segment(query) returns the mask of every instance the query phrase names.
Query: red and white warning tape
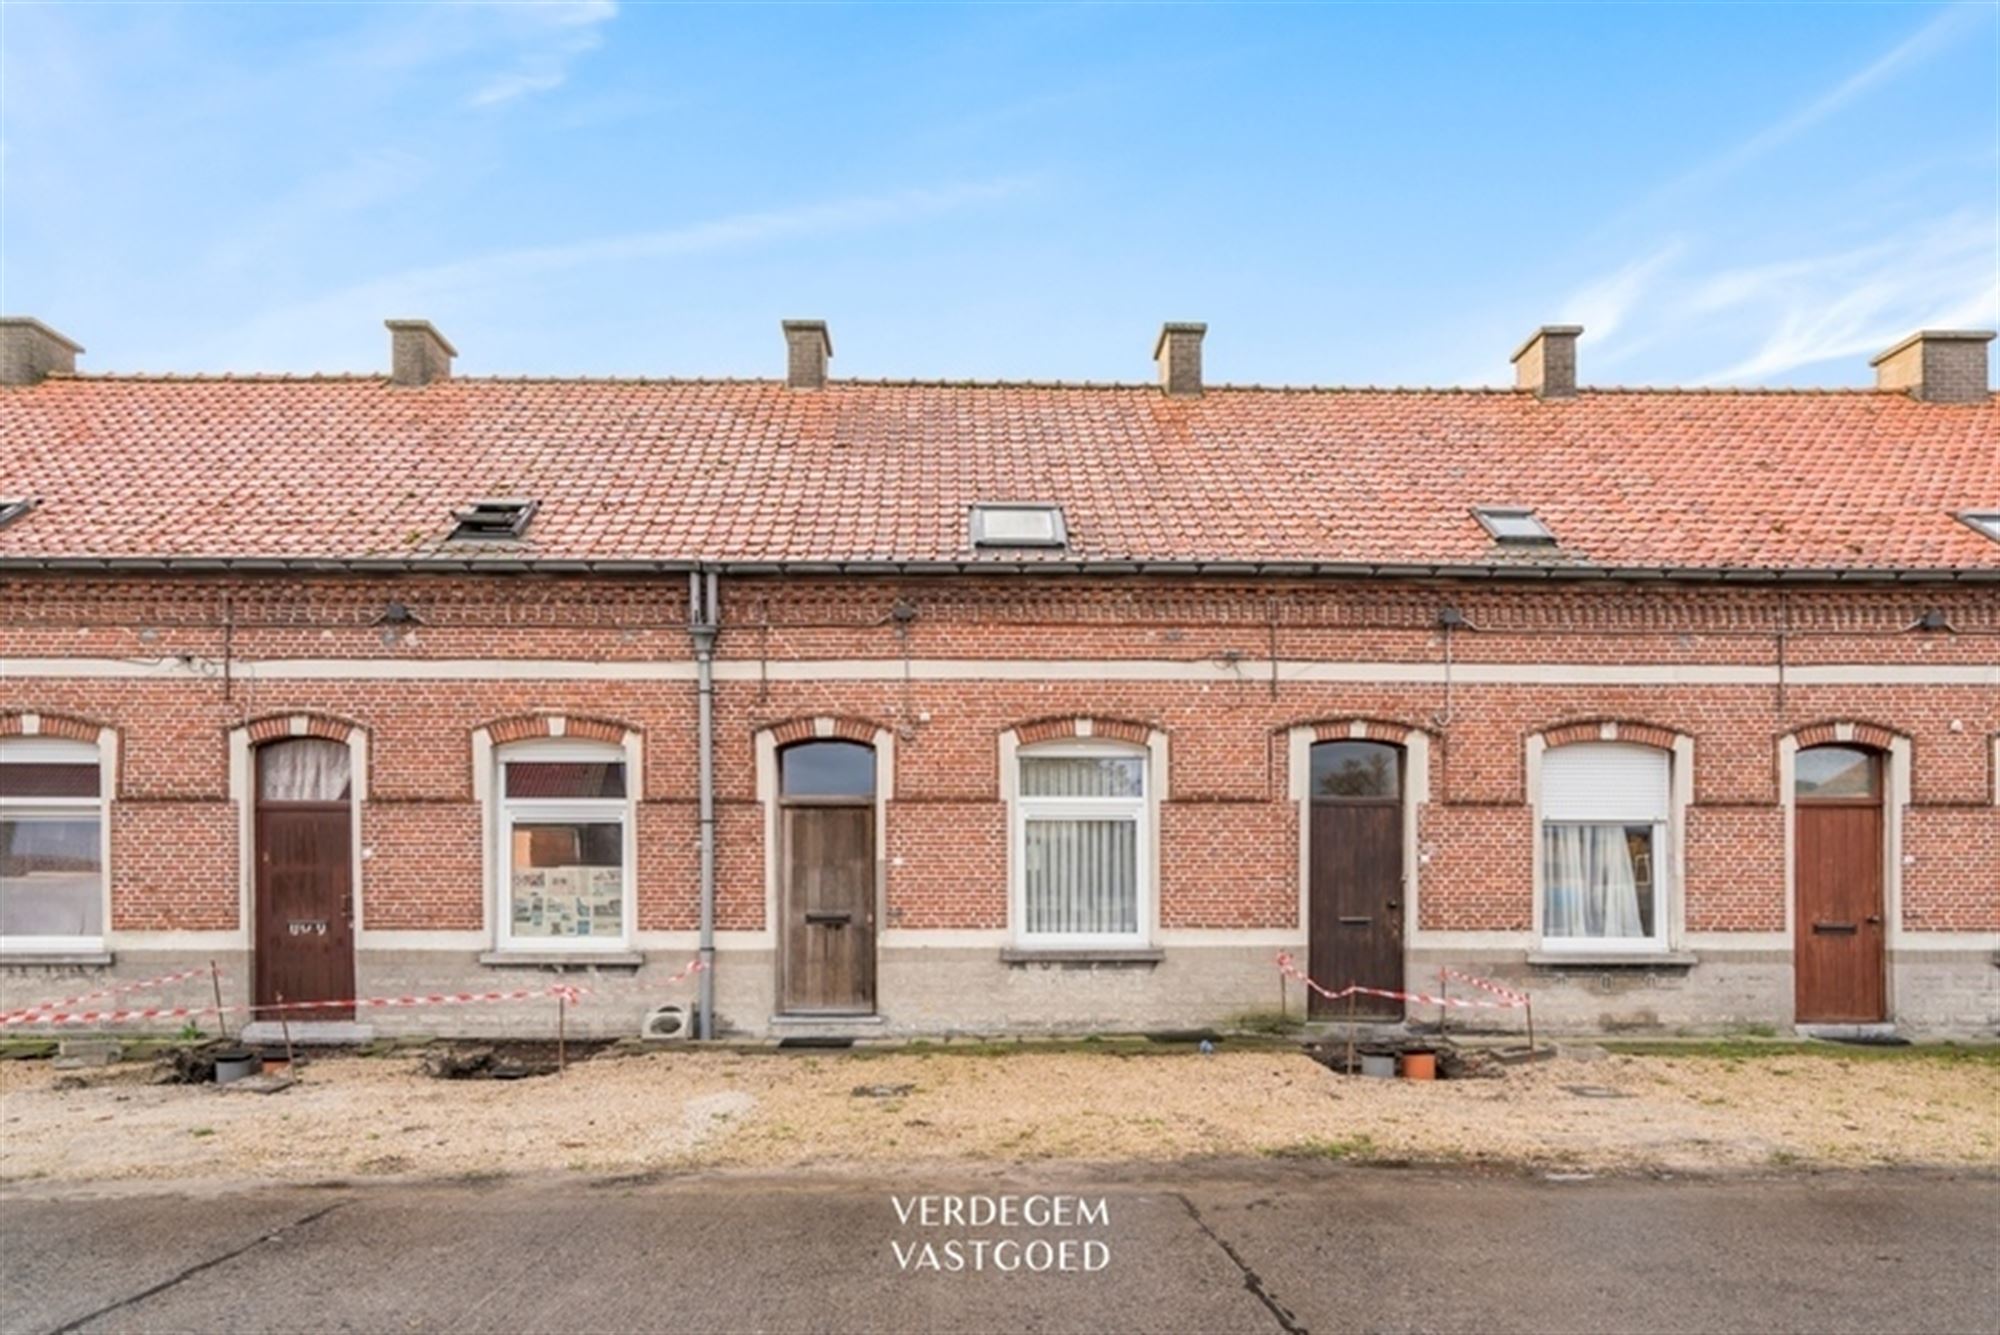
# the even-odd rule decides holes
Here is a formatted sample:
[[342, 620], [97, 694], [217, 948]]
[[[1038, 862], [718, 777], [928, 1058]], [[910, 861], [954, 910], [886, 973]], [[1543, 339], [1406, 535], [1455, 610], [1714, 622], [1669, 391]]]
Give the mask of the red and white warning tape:
[[211, 968], [203, 966], [143, 980], [115, 985], [58, 1000], [39, 1003], [0, 1014], [0, 1026], [33, 1022], [35, 1016], [84, 1002], [119, 994], [135, 992], [200, 977], [210, 976]]
[[1513, 1002], [1518, 1005], [1525, 1006], [1530, 1002], [1527, 994], [1503, 986], [1490, 980], [1468, 974], [1445, 966], [1443, 973]]
[[[248, 1013], [257, 1018], [278, 1012], [360, 1008], [406, 1008], [479, 1004], [558, 996], [571, 1005], [599, 991], [561, 983], [548, 986], [478, 993], [416, 994], [403, 996], [304, 1001], [250, 1005], [161, 1007], [75, 1012], [46, 1009], [9, 1015], [4, 1022], [14, 1024], [80, 1024], [180, 1018], [227, 1013]], [[209, 972], [206, 968], [90, 994], [99, 996]], [[655, 987], [679, 982], [706, 967], [697, 959]], [[70, 1004], [56, 1001], [50, 1007]]]
[[[1330, 1000], [1343, 999], [1351, 995], [1363, 995], [1407, 1001], [1421, 1005], [1471, 1009], [1512, 1009], [1528, 1006], [1528, 999], [1524, 994], [1500, 992], [1513, 999], [1493, 1001], [1464, 998], [1455, 998], [1368, 987], [1354, 984], [1337, 991], [1327, 989], [1298, 968], [1290, 954], [1282, 952], [1277, 956], [1277, 966], [1283, 974], [1299, 981], [1313, 991]], [[1466, 979], [1484, 984], [1486, 980]], [[1489, 985], [1489, 990], [1496, 989], [1497, 985]]]

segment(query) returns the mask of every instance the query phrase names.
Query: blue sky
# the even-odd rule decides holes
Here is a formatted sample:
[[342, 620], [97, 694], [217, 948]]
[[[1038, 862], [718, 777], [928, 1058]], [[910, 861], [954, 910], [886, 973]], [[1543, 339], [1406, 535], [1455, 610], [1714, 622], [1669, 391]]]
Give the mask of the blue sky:
[[40, 317], [87, 345], [86, 368], [131, 370], [369, 370], [386, 366], [385, 316], [428, 316], [459, 346], [462, 373], [778, 374], [781, 316], [828, 318], [840, 376], [1142, 380], [1161, 319], [1206, 319], [1212, 381], [1351, 384], [1506, 383], [1509, 353], [1539, 323], [1582, 322], [1582, 379], [1596, 384], [1862, 384], [1870, 355], [1914, 327], [2000, 324], [2000, 5], [1969, 4], [879, 7], [609, 4], [50, 5], [0, 1], [1, 308]]

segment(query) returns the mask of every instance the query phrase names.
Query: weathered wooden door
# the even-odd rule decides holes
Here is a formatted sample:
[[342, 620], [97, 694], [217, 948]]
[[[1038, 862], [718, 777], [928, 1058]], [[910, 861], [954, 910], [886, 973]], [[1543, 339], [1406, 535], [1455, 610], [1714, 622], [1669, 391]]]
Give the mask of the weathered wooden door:
[[1883, 812], [1879, 755], [1854, 748], [1820, 747], [1799, 752], [1795, 824], [1795, 937], [1796, 1019], [1801, 1022], [1876, 1022], [1886, 1018]]
[[783, 872], [781, 1006], [785, 1013], [868, 1014], [876, 1007], [876, 822], [873, 749], [851, 742], [816, 742], [793, 746], [781, 754], [780, 855]]
[[[1403, 818], [1400, 749], [1380, 743], [1356, 740], [1325, 742], [1313, 746], [1309, 812], [1309, 972], [1316, 981], [1336, 992], [1351, 983], [1394, 991], [1403, 988]], [[1400, 1017], [1404, 1008], [1392, 999], [1357, 997], [1352, 1013], [1368, 1018]], [[1311, 993], [1309, 1014], [1345, 1017], [1348, 1004], [1331, 1002]]]
[[[352, 818], [346, 746], [314, 738], [268, 744], [257, 752], [258, 783], [254, 830], [255, 947], [254, 998], [257, 1005], [350, 999], [354, 996]], [[290, 1011], [293, 1020], [352, 1019], [352, 1006]]]

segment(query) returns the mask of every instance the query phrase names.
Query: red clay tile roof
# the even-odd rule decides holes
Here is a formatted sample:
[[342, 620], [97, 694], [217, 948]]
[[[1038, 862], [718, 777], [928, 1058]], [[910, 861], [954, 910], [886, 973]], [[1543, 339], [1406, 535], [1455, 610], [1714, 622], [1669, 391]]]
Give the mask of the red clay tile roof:
[[[1548, 402], [1520, 392], [1213, 388], [1200, 398], [1168, 398], [1153, 387], [836, 383], [812, 393], [760, 381], [650, 382], [460, 379], [404, 389], [379, 378], [58, 377], [0, 394], [0, 497], [38, 497], [38, 507], [0, 530], [0, 563], [70, 558], [485, 559], [551, 561], [1195, 561], [1496, 567], [1554, 563], [1616, 568], [2000, 571], [2000, 546], [1952, 517], [1957, 510], [2000, 507], [2000, 400], [1950, 406], [1873, 391], [1739, 392], [1591, 390]], [[1059, 502], [1072, 539], [1068, 553], [974, 552], [966, 512], [975, 501]], [[482, 497], [536, 498], [541, 506], [522, 542], [498, 548], [446, 542], [453, 510]], [[1531, 506], [1560, 540], [1556, 552], [1498, 548], [1469, 511], [1487, 504]]]

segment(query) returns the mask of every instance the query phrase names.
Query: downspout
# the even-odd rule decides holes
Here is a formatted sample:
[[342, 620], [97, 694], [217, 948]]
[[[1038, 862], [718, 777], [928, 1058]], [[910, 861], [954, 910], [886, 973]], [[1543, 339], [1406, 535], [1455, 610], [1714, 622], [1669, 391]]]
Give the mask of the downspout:
[[717, 627], [718, 574], [697, 570], [690, 573], [689, 627], [697, 668], [697, 730], [699, 865], [699, 910], [698, 1039], [709, 1040], [714, 1038], [716, 862], [715, 858], [714, 727], [714, 691], [713, 658]]

